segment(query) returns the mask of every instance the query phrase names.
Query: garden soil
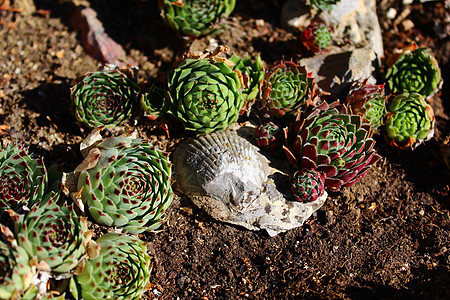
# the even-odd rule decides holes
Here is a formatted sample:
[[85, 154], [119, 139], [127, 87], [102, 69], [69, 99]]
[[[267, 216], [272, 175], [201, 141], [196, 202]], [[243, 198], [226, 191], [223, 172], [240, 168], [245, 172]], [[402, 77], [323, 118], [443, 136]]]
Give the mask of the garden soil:
[[[140, 238], [148, 242], [153, 264], [150, 289], [143, 295], [145, 299], [450, 299], [450, 174], [441, 155], [440, 144], [450, 132], [449, 63], [450, 54], [449, 11], [443, 1], [415, 2], [409, 5], [397, 0], [377, 1], [377, 11], [381, 25], [386, 56], [382, 58], [382, 66], [375, 74], [381, 83], [385, 59], [396, 48], [415, 41], [419, 46], [430, 47], [439, 62], [445, 81], [441, 92], [430, 100], [436, 115], [436, 130], [434, 138], [412, 151], [401, 151], [389, 147], [381, 136], [376, 136], [376, 148], [382, 158], [365, 178], [352, 187], [330, 194], [325, 204], [302, 227], [271, 237], [264, 232], [255, 232], [216, 221], [197, 208], [186, 196], [178, 193], [166, 215], [167, 220], [157, 232], [139, 234]], [[99, 63], [85, 52], [76, 31], [70, 27], [71, 8], [68, 4], [54, 0], [35, 0], [37, 12], [30, 16], [14, 10], [0, 10], [0, 134], [3, 142], [24, 142], [36, 156], [43, 157], [46, 165], [61, 164], [66, 172], [73, 170], [82, 160], [78, 144], [90, 133], [76, 123], [71, 107], [69, 90], [77, 78], [89, 71], [97, 70]], [[222, 33], [193, 41], [185, 40], [165, 25], [159, 15], [156, 0], [91, 0], [90, 5], [98, 14], [107, 34], [121, 45], [140, 68], [140, 81], [155, 78], [164, 79], [176, 60], [188, 49], [203, 50], [216, 44], [227, 45], [239, 55], [261, 56], [267, 66], [283, 57], [297, 59], [307, 54], [299, 41], [299, 31], [280, 28], [280, 1], [239, 0]], [[151, 121], [137, 114], [122, 131], [135, 129], [140, 137], [153, 141], [159, 148], [171, 152], [180, 140], [190, 135], [175, 123], [169, 125], [169, 139], [158, 120]], [[91, 224], [97, 236], [109, 229]], [[394, 9], [397, 15], [386, 18], [389, 9]], [[113, 131], [105, 135], [118, 135]]]

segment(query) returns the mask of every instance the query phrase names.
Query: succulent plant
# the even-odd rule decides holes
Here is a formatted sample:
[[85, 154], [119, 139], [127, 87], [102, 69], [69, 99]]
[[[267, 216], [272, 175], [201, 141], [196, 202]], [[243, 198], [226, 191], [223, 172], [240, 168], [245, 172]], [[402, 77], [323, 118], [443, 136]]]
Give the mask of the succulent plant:
[[303, 107], [304, 108], [313, 103], [314, 87], [312, 78], [308, 76], [305, 67], [301, 67], [296, 63], [291, 60], [290, 61], [280, 60], [271, 67], [264, 82], [262, 98], [265, 106], [270, 110], [271, 115], [277, 117], [281, 117], [298, 113], [299, 109]]
[[428, 140], [433, 136], [434, 130], [434, 125], [435, 117], [432, 109], [423, 96], [417, 93], [405, 93], [398, 95], [390, 101], [387, 110], [388, 112], [385, 127], [386, 137], [391, 145], [404, 149], [410, 147], [414, 148], [424, 141]]
[[167, 110], [166, 91], [163, 85], [156, 82], [151, 82], [145, 86], [139, 95], [140, 107], [144, 114], [146, 116], [151, 119], [155, 119], [160, 116], [164, 114]]
[[426, 48], [420, 48], [413, 50], [409, 49], [404, 51], [403, 53], [392, 59], [394, 62], [389, 68], [386, 74], [386, 79], [389, 89], [394, 93], [401, 93], [405, 92], [412, 93], [418, 93], [425, 97], [429, 97], [435, 94], [439, 89], [442, 83], [441, 72], [437, 61], [433, 56], [430, 49]]
[[253, 61], [248, 57], [240, 58], [234, 53], [230, 60], [234, 63], [233, 70], [239, 70], [243, 76], [245, 76], [247, 83], [247, 87], [242, 90], [242, 94], [245, 101], [249, 102], [255, 99], [259, 96], [261, 85], [264, 78], [264, 74], [262, 62], [260, 55], [256, 57], [255, 61]]
[[241, 92], [240, 72], [232, 70], [223, 59], [214, 58], [202, 59], [187, 58], [176, 68], [169, 75], [168, 85], [169, 105], [169, 112], [183, 123], [186, 129], [202, 134], [222, 130], [237, 121], [244, 102]]
[[3, 147], [0, 151], [0, 215], [8, 209], [17, 211], [23, 207], [31, 208], [37, 201], [43, 200], [48, 181], [47, 172], [42, 159], [35, 159], [30, 156], [26, 147], [16, 144], [12, 144]]
[[236, 0], [159, 0], [159, 5], [163, 19], [169, 26], [187, 36], [197, 37], [215, 32], [217, 29], [217, 23], [229, 16], [234, 9]]
[[108, 233], [98, 239], [97, 243], [100, 248], [100, 252], [97, 257], [86, 261], [84, 268], [81, 274], [74, 276], [71, 280], [70, 289], [75, 299], [82, 299], [86, 300], [95, 299], [139, 299], [143, 293], [148, 287], [152, 267], [151, 258], [147, 253], [145, 244], [135, 237], [113, 233]]
[[7, 228], [0, 224], [0, 227], [2, 233], [8, 232], [9, 237], [6, 242], [0, 241], [0, 299], [26, 299], [27, 297], [22, 297], [25, 292], [32, 286], [35, 269], [31, 263], [30, 265], [30, 258], [25, 250], [17, 244], [15, 239], [11, 238], [12, 234]]
[[383, 124], [387, 113], [386, 108], [386, 102], [387, 98], [384, 91], [384, 84], [380, 85], [375, 85], [369, 84], [367, 80], [360, 81], [356, 81], [353, 85], [345, 102], [351, 107], [352, 112], [360, 115], [370, 124], [373, 129], [377, 130]]
[[265, 148], [269, 150], [273, 150], [277, 148], [279, 144], [279, 141], [281, 133], [279, 126], [272, 122], [268, 122], [264, 124], [259, 126], [256, 132], [256, 139], [255, 141], [258, 146]]
[[308, 0], [307, 3], [310, 6], [317, 10], [322, 11], [331, 11], [333, 6], [334, 5], [339, 2], [341, 1], [339, 0]]
[[315, 53], [323, 52], [330, 46], [332, 38], [330, 31], [327, 26], [323, 23], [318, 21], [313, 21], [310, 25], [306, 27], [303, 33], [302, 38], [302, 42], [305, 47], [309, 50]]
[[369, 125], [363, 122], [362, 116], [350, 114], [347, 107], [336, 103], [329, 105], [326, 102], [309, 111], [295, 126], [292, 132], [293, 140], [289, 147], [284, 147], [289, 161], [299, 168], [313, 169], [326, 173], [325, 187], [336, 192], [342, 187], [350, 186], [366, 175], [371, 166], [380, 158], [373, 148], [375, 141], [371, 138], [372, 133]]
[[103, 141], [90, 150], [90, 155], [95, 161], [91, 168], [81, 170], [78, 178], [77, 195], [87, 207], [91, 216], [100, 224], [118, 227], [132, 234], [136, 234], [148, 230], [153, 230], [159, 227], [163, 221], [162, 216], [170, 204], [173, 197], [171, 185], [171, 165], [165, 155], [159, 150], [152, 147], [147, 141], [125, 137], [115, 137]]
[[43, 270], [55, 274], [71, 274], [76, 266], [86, 257], [88, 248], [92, 234], [87, 228], [87, 223], [85, 218], [77, 216], [72, 207], [59, 206], [51, 200], [42, 206], [37, 205], [26, 215], [12, 214], [14, 222], [16, 235], [18, 243], [28, 254], [30, 258], [36, 258]]
[[313, 169], [302, 169], [296, 172], [295, 172], [291, 180], [291, 189], [293, 193], [296, 200], [302, 202], [312, 202], [316, 200], [324, 193], [325, 189], [325, 179], [326, 177], [324, 173]]
[[94, 72], [90, 72], [85, 75], [82, 80], [71, 88], [71, 98], [75, 107], [75, 115], [76, 119], [88, 128], [93, 128], [101, 126], [108, 128], [112, 128], [116, 126], [121, 125], [128, 121], [132, 113], [132, 109], [135, 104], [137, 95], [137, 88], [135, 83], [123, 72], [113, 65], [106, 65], [102, 70]]

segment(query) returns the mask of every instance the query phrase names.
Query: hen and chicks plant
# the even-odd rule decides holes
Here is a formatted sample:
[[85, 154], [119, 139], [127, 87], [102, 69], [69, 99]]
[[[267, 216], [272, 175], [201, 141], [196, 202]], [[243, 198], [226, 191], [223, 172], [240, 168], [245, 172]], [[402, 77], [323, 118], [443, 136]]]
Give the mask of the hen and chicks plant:
[[166, 23], [172, 28], [180, 32], [185, 35], [193, 37], [197, 37], [217, 31], [219, 22], [228, 17], [234, 9], [236, 0], [159, 0], [159, 6], [161, 11], [161, 15]]
[[240, 112], [244, 105], [244, 99], [241, 92], [241, 75], [239, 70], [233, 70], [233, 63], [224, 59], [215, 57], [202, 59], [194, 58], [188, 58], [182, 61], [175, 69], [171, 71], [168, 77], [168, 112], [181, 121], [186, 129], [201, 134], [222, 130], [226, 128], [237, 121]]
[[74, 171], [79, 174], [76, 193], [72, 197], [83, 202], [93, 219], [100, 224], [120, 228], [132, 234], [136, 234], [158, 228], [162, 222], [162, 216], [172, 201], [173, 195], [171, 185], [171, 165], [164, 153], [150, 145], [147, 141], [125, 137], [115, 137], [104, 140], [91, 149], [85, 160], [91, 160], [91, 166], [83, 168], [78, 168]]

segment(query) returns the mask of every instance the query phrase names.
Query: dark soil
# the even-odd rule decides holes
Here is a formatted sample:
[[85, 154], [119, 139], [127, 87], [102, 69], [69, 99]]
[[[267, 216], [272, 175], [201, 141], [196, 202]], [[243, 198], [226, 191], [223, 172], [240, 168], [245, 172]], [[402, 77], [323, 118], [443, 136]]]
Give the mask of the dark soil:
[[[144, 299], [294, 299], [312, 298], [389, 299], [450, 299], [450, 174], [439, 151], [441, 140], [450, 133], [449, 62], [450, 54], [449, 11], [444, 8], [444, 0], [404, 5], [398, 0], [377, 1], [386, 54], [392, 53], [396, 47], [415, 41], [418, 45], [431, 48], [441, 67], [445, 83], [441, 92], [431, 100], [437, 119], [435, 137], [412, 152], [389, 148], [381, 137], [377, 137], [377, 149], [382, 158], [368, 175], [357, 184], [338, 193], [331, 193], [325, 205], [301, 227], [271, 238], [266, 233], [250, 231], [213, 220], [194, 206], [186, 196], [178, 195], [167, 213], [167, 221], [158, 232], [141, 234], [140, 238], [149, 242], [149, 251], [154, 257], [152, 288], [145, 294]], [[29, 16], [11, 11], [0, 11], [0, 121], [2, 142], [21, 141], [30, 146], [32, 152], [44, 158], [46, 164], [63, 163], [65, 172], [72, 170], [83, 160], [77, 146], [89, 132], [78, 126], [70, 109], [69, 88], [77, 77], [96, 69], [99, 63], [84, 52], [76, 32], [69, 27], [70, 7], [53, 0], [35, 0], [39, 12]], [[175, 61], [188, 47], [188, 43], [166, 26], [159, 16], [156, 1], [90, 0], [91, 5], [98, 13], [107, 33], [125, 48], [129, 56], [139, 64], [142, 80], [158, 77], [163, 79]], [[279, 27], [280, 1], [237, 0], [237, 6], [227, 24], [227, 30], [213, 38], [240, 54], [261, 55], [266, 64], [270, 64], [282, 57], [297, 58], [304, 53], [296, 32], [283, 29]], [[137, 115], [126, 127], [137, 129], [140, 137], [152, 139], [163, 149], [170, 151], [186, 133], [176, 128], [171, 132], [177, 139], [168, 139], [158, 125]], [[192, 49], [203, 50], [210, 45], [211, 35], [193, 42]], [[397, 17], [389, 20], [385, 14], [390, 7], [397, 9]], [[401, 21], [403, 17], [413, 22], [413, 29]]]

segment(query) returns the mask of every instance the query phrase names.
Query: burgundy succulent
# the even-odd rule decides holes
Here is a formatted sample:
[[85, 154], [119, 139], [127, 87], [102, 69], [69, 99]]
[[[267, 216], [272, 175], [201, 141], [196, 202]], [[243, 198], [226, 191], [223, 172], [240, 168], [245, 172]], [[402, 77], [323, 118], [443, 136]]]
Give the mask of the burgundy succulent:
[[291, 189], [293, 193], [296, 200], [302, 202], [312, 202], [316, 200], [324, 193], [325, 189], [325, 183], [326, 175], [322, 172], [318, 171], [314, 169], [302, 169], [299, 171], [295, 172], [291, 180]]
[[265, 148], [269, 150], [273, 150], [276, 149], [279, 143], [280, 135], [281, 131], [279, 127], [279, 126], [272, 122], [268, 122], [264, 124], [259, 126], [256, 133], [256, 141], [255, 141], [258, 146]]

